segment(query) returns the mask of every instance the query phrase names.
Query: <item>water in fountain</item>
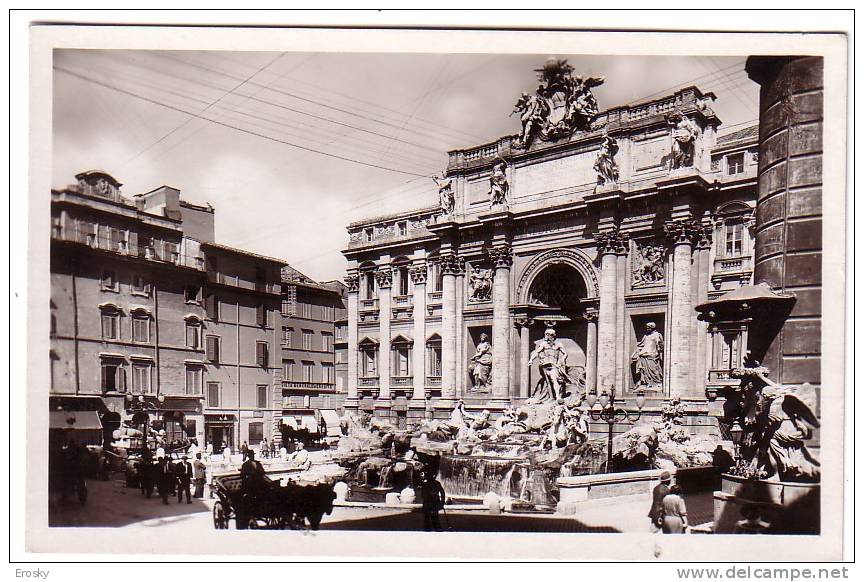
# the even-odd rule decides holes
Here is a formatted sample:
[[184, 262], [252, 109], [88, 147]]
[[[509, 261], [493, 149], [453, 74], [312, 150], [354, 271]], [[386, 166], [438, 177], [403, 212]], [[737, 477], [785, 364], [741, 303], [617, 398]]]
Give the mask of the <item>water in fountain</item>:
[[484, 456], [468, 456], [442, 455], [439, 470], [440, 481], [448, 497], [480, 499], [491, 491], [502, 497], [518, 497], [525, 459]]

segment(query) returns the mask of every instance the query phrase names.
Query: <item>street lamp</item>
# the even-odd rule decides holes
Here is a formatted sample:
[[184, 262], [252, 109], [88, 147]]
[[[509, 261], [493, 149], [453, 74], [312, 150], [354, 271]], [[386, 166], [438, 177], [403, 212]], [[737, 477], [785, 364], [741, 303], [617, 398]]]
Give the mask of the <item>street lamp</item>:
[[144, 455], [149, 458], [149, 443], [148, 439], [149, 411], [157, 412], [166, 399], [161, 393], [157, 397], [158, 405], [154, 402], [145, 400], [144, 396], [140, 395], [136, 398], [131, 394], [127, 394], [126, 399], [129, 409], [135, 411], [132, 418], [134, 422], [143, 424], [144, 428], [143, 433]]
[[[633, 414], [621, 408], [615, 408], [615, 389], [614, 384], [610, 390], [601, 392], [599, 398], [593, 393], [588, 395], [587, 402], [589, 409], [589, 414], [592, 420], [606, 422], [608, 426], [606, 473], [612, 472], [612, 452], [613, 428], [616, 423], [627, 422], [632, 423], [638, 421], [641, 417], [641, 411], [645, 404], [645, 394], [638, 391], [635, 401], [639, 413]], [[601, 409], [595, 411], [594, 406], [599, 402]]]

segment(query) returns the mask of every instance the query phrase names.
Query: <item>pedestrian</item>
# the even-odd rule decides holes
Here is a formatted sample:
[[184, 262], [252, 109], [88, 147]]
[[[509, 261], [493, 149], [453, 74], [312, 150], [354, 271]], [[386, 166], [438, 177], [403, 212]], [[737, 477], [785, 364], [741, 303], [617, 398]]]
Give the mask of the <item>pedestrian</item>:
[[652, 495], [652, 504], [648, 516], [651, 522], [651, 530], [654, 534], [662, 530], [662, 519], [663, 499], [669, 493], [671, 481], [671, 475], [669, 471], [663, 471], [660, 476], [660, 483], [653, 488]]
[[663, 499], [663, 526], [662, 524], [663, 533], [685, 533], [689, 527], [687, 519], [687, 511], [685, 503], [680, 494], [680, 487], [677, 485], [672, 485], [669, 492]]
[[206, 445], [206, 457], [209, 461], [214, 451], [212, 442], [208, 442]]
[[196, 458], [193, 464], [193, 475], [195, 483], [195, 489], [193, 497], [198, 498], [203, 498], [204, 494], [204, 488], [206, 480], [206, 466], [202, 460], [202, 456], [200, 452], [196, 454]]
[[302, 442], [298, 442], [296, 451], [291, 456], [291, 463], [296, 467], [298, 467], [305, 471], [311, 467], [311, 460], [308, 452], [305, 448]]
[[182, 503], [184, 491], [186, 496], [187, 504], [191, 504], [190, 485], [192, 477], [192, 466], [188, 461], [188, 456], [183, 455], [181, 461], [176, 467], [177, 493], [178, 503]]
[[243, 441], [240, 447], [239, 451], [242, 459], [245, 459], [249, 450], [249, 449], [248, 445], [246, 441]]
[[434, 530], [439, 532], [442, 531], [439, 516], [439, 511], [443, 508], [446, 501], [446, 495], [441, 484], [429, 470], [423, 473], [421, 489], [423, 501], [422, 506], [424, 517], [424, 530], [428, 532]]
[[158, 460], [158, 476], [157, 487], [163, 504], [168, 505], [168, 497], [171, 495], [174, 483], [174, 477], [173, 466], [169, 459], [163, 456]]

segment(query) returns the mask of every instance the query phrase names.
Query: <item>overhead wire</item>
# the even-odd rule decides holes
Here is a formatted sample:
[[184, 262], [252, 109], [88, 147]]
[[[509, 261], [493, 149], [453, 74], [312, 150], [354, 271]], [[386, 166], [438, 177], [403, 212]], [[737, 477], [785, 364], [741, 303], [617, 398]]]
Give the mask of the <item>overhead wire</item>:
[[189, 115], [235, 130], [302, 150], [370, 167], [401, 174], [425, 177], [425, 175], [362, 161], [330, 153], [276, 138], [213, 119], [184, 109], [167, 104], [158, 100], [146, 97], [99, 80], [55, 65], [54, 69], [58, 71], [104, 87], [165, 108]]

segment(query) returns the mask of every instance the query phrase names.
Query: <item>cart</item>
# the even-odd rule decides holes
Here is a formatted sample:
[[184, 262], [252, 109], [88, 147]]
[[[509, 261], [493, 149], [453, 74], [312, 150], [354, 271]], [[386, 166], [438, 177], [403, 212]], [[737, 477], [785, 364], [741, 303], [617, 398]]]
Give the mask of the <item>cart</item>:
[[232, 518], [234, 517], [237, 529], [257, 528], [272, 529], [283, 529], [292, 525], [293, 512], [283, 489], [278, 482], [265, 476], [261, 477], [265, 484], [255, 496], [242, 490], [242, 476], [238, 473], [213, 477], [212, 483], [213, 491], [218, 498], [213, 507], [213, 520], [215, 529], [228, 529]]

